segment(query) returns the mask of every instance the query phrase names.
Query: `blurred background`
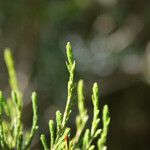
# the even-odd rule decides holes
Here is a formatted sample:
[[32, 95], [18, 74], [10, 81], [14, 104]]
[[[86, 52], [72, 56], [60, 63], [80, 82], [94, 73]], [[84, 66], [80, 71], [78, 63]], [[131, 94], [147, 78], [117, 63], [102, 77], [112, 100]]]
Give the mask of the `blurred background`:
[[[10, 47], [13, 51], [17, 73], [21, 88], [24, 93], [24, 104], [25, 106], [23, 119], [26, 129], [30, 128], [32, 120], [32, 113], [30, 96], [32, 91], [35, 90], [38, 92], [39, 118], [39, 123], [40, 129], [33, 143], [33, 150], [40, 149], [41, 144], [39, 138], [40, 134], [44, 133], [49, 137], [48, 126], [48, 120], [55, 117], [55, 112], [58, 108], [63, 112], [65, 106], [67, 89], [68, 73], [65, 64], [66, 57], [65, 52], [65, 46], [67, 41], [72, 42], [73, 51], [76, 61], [77, 66], [76, 75], [76, 82], [81, 78], [85, 80], [85, 87], [86, 105], [88, 109], [88, 113], [92, 116], [91, 90], [93, 82], [97, 81], [100, 87], [100, 105], [103, 106], [106, 102], [110, 107], [111, 121], [108, 139], [108, 149], [113, 150], [146, 150], [150, 149], [150, 141], [149, 143], [150, 134], [150, 68], [150, 1], [146, 0], [12, 0], [0, 0], [0, 87], [8, 97], [10, 94], [10, 89], [8, 83], [8, 77], [3, 57], [3, 51], [5, 47]], [[70, 125], [75, 129], [75, 115], [76, 110], [71, 120]]]

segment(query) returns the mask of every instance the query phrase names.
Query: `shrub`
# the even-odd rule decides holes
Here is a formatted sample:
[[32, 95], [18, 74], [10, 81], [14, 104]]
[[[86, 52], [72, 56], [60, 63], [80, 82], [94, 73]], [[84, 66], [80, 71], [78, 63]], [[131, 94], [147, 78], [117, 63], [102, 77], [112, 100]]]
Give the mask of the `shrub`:
[[[49, 121], [50, 140], [50, 144], [47, 144], [46, 139], [46, 138], [42, 133], [41, 138], [41, 139], [44, 149], [47, 150], [49, 149], [54, 150], [58, 149], [59, 150], [63, 149], [70, 150], [74, 150], [74, 149], [78, 150], [82, 149], [87, 150], [95, 150], [93, 149], [105, 150], [107, 149], [106, 144], [105, 146], [107, 136], [108, 128], [110, 121], [108, 106], [106, 104], [103, 108], [102, 119], [103, 125], [103, 129], [99, 128], [100, 121], [99, 96], [99, 91], [97, 83], [94, 83], [93, 87], [92, 92], [93, 112], [93, 120], [90, 129], [85, 129], [85, 126], [88, 120], [88, 117], [87, 110], [85, 107], [85, 101], [83, 91], [83, 80], [78, 81], [77, 90], [78, 107], [79, 113], [77, 117], [76, 118], [76, 133], [74, 137], [71, 136], [71, 128], [68, 127], [67, 124], [71, 114], [73, 105], [76, 101], [75, 94], [76, 84], [74, 80], [74, 75], [76, 63], [73, 57], [72, 49], [70, 43], [67, 43], [66, 48], [66, 52], [68, 61], [66, 63], [67, 68], [69, 73], [68, 90], [67, 102], [66, 105], [65, 110], [63, 114], [58, 110], [57, 112], [56, 110], [56, 130], [55, 127], [53, 119]], [[97, 142], [97, 146], [92, 143], [96, 140]]]
[[23, 105], [22, 93], [19, 88], [14, 67], [14, 63], [12, 57], [12, 55], [10, 49], [5, 49], [4, 54], [4, 56], [9, 75], [9, 81], [11, 89], [12, 89], [11, 98], [10, 98], [6, 100], [3, 95], [1, 91], [0, 92], [0, 149], [5, 150], [25, 150], [29, 149], [31, 142], [35, 133], [38, 128], [37, 123], [38, 119], [37, 112], [37, 94], [34, 92], [33, 92], [31, 97], [32, 101], [33, 113], [33, 121], [31, 131], [26, 133], [23, 133], [22, 113]]
[[[79, 149], [88, 150], [95, 150], [93, 149], [105, 150], [107, 149], [106, 144], [106, 140], [107, 136], [108, 128], [110, 121], [108, 106], [106, 104], [103, 108], [102, 115], [102, 119], [103, 127], [101, 130], [99, 126], [100, 124], [99, 94], [98, 84], [96, 83], [93, 84], [92, 94], [93, 110], [93, 117], [90, 129], [85, 129], [87, 121], [89, 117], [87, 113], [87, 109], [85, 107], [85, 101], [83, 91], [84, 84], [83, 83], [83, 79], [79, 81], [76, 88], [76, 83], [74, 79], [75, 70], [76, 64], [73, 56], [72, 49], [70, 43], [67, 43], [66, 50], [67, 58], [68, 60], [66, 64], [69, 74], [68, 88], [67, 101], [64, 113], [63, 114], [59, 111], [60, 110], [56, 111], [56, 126], [53, 120], [49, 121], [50, 141], [48, 145], [45, 135], [42, 134], [40, 139], [41, 139], [44, 149], [45, 150], [59, 150], [63, 149], [68, 150], [81, 150]], [[19, 88], [14, 67], [14, 64], [11, 52], [9, 49], [5, 49], [4, 56], [9, 76], [9, 83], [12, 91], [11, 94], [11, 98], [5, 99], [1, 91], [0, 92], [0, 149], [5, 150], [25, 150], [29, 149], [33, 138], [38, 128], [37, 121], [38, 121], [37, 108], [37, 95], [34, 91], [31, 96], [33, 111], [33, 120], [32, 124], [31, 131], [23, 134], [22, 112], [23, 108], [23, 94]], [[74, 136], [71, 135], [71, 129], [67, 125], [69, 119], [71, 115], [72, 109], [76, 102], [78, 103], [78, 107], [79, 113], [76, 118], [76, 132]], [[77, 97], [76, 94], [76, 90], [77, 88]], [[96, 142], [98, 144], [93, 144]]]

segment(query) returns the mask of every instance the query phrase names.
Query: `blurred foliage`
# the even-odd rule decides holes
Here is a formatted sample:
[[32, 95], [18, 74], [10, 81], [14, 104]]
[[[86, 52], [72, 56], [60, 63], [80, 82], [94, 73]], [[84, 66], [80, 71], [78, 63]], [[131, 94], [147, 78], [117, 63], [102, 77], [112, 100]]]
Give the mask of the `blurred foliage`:
[[[50, 117], [55, 117], [52, 113], [58, 108], [63, 109], [65, 105], [65, 88], [67, 81], [67, 70], [63, 68], [65, 60], [63, 56], [65, 52], [64, 47], [66, 41], [71, 41], [74, 51], [76, 61], [79, 67], [75, 78], [80, 78], [79, 73], [85, 79], [86, 87], [86, 97], [90, 100], [90, 91], [93, 81], [100, 81], [102, 97], [106, 100], [110, 107], [110, 111], [112, 115], [111, 129], [108, 140], [109, 146], [112, 150], [141, 149], [149, 149], [150, 145], [148, 139], [150, 126], [149, 121], [150, 91], [149, 82], [150, 84], [150, 45], [149, 41], [150, 37], [150, 16], [149, 1], [145, 0], [82, 0], [22, 0], [7, 1], [1, 0], [0, 3], [0, 49], [1, 55], [4, 48], [9, 47], [13, 49], [15, 54], [18, 77], [21, 83], [21, 88], [26, 94], [24, 95], [29, 95], [34, 88], [40, 93], [39, 98], [40, 100], [39, 105], [44, 107], [39, 111], [42, 119], [40, 122], [44, 132], [49, 136], [45, 125]], [[6, 68], [4, 68], [4, 61], [0, 58], [1, 70], [0, 78], [1, 84], [1, 89], [8, 92], [7, 81]], [[30, 104], [29, 97], [25, 97], [25, 104], [29, 114], [23, 117], [27, 127], [30, 125], [32, 111], [29, 106]], [[89, 100], [88, 106], [90, 109], [91, 105]], [[74, 123], [70, 123], [74, 126]]]
[[11, 94], [11, 98], [5, 99], [3, 95], [2, 91], [0, 91], [0, 149], [5, 150], [10, 150], [14, 149], [21, 150], [21, 149], [25, 150], [29, 149], [30, 146], [33, 138], [38, 128], [37, 121], [38, 123], [37, 108], [37, 96], [35, 92], [33, 92], [31, 97], [32, 101], [33, 115], [32, 114], [33, 118], [31, 130], [32, 131], [24, 133], [24, 127], [22, 123], [22, 116], [23, 104], [22, 93], [19, 88], [15, 70], [14, 65], [13, 58], [10, 49], [6, 48], [4, 52], [4, 57], [6, 64], [9, 76], [9, 84], [12, 91]]

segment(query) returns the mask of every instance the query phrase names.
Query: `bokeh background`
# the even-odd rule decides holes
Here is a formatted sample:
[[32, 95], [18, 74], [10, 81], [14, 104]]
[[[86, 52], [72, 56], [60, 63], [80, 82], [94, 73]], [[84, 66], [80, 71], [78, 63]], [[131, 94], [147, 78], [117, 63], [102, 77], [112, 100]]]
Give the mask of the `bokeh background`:
[[[0, 87], [8, 97], [10, 94], [10, 89], [8, 83], [8, 77], [3, 57], [3, 51], [5, 47], [10, 47], [13, 51], [17, 73], [21, 88], [24, 93], [24, 114], [23, 119], [26, 129], [30, 127], [32, 119], [32, 113], [30, 96], [32, 91], [35, 90], [38, 92], [38, 101], [40, 118], [39, 123], [40, 129], [34, 140], [32, 149], [42, 149], [39, 137], [42, 132], [49, 136], [48, 127], [48, 120], [55, 117], [55, 112], [58, 108], [63, 112], [65, 106], [68, 75], [65, 65], [66, 56], [65, 53], [65, 47], [67, 40], [72, 43], [74, 55], [77, 63], [76, 80], [84, 79], [85, 84], [86, 106], [91, 117], [92, 113], [91, 90], [93, 82], [97, 81], [100, 86], [100, 103], [102, 107], [106, 103], [110, 106], [111, 121], [108, 139], [108, 149], [113, 150], [146, 150], [150, 149], [150, 84], [150, 1], [146, 0], [12, 0], [0, 0]], [[76, 108], [70, 123], [75, 131], [74, 123]]]

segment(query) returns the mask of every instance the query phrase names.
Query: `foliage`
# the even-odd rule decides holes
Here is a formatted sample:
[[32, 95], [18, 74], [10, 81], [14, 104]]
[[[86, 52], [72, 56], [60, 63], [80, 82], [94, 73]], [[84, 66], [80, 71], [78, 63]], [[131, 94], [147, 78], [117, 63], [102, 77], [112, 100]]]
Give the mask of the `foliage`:
[[35, 133], [38, 128], [37, 123], [38, 119], [37, 112], [37, 94], [34, 92], [33, 92], [31, 97], [32, 101], [33, 113], [33, 121], [31, 131], [26, 133], [23, 133], [22, 113], [23, 107], [23, 95], [18, 85], [16, 74], [14, 67], [14, 63], [12, 57], [12, 55], [10, 49], [6, 48], [8, 49], [5, 49], [4, 56], [8, 71], [9, 75], [9, 81], [12, 92], [11, 94], [11, 98], [7, 99], [5, 99], [2, 92], [0, 90], [0, 149], [7, 150], [14, 150], [12, 149], [21, 150], [25, 150], [29, 149], [30, 146], [34, 135], [35, 135]]
[[[106, 144], [105, 146], [107, 136], [108, 128], [110, 121], [108, 106], [106, 104], [103, 108], [102, 119], [103, 125], [103, 129], [99, 128], [100, 121], [99, 96], [99, 91], [97, 83], [94, 83], [92, 93], [92, 100], [94, 109], [93, 110], [93, 119], [91, 127], [91, 129], [85, 129], [86, 124], [88, 120], [89, 115], [88, 117], [87, 111], [85, 107], [85, 101], [83, 93], [83, 82], [81, 79], [78, 83], [77, 89], [78, 101], [78, 107], [79, 113], [77, 117], [76, 118], [76, 133], [74, 137], [71, 136], [71, 130], [67, 125], [67, 123], [70, 117], [72, 111], [72, 107], [75, 102], [75, 86], [76, 84], [74, 80], [75, 62], [74, 58], [73, 57], [72, 49], [70, 43], [67, 43], [66, 50], [66, 52], [68, 60], [66, 63], [69, 74], [68, 89], [68, 93], [66, 106], [63, 116], [60, 110], [56, 111], [56, 130], [55, 127], [53, 119], [49, 121], [50, 138], [50, 142], [49, 144], [47, 143], [45, 135], [41, 134], [41, 139], [44, 149], [47, 150], [49, 149], [54, 150], [59, 149], [57, 150], [64, 149], [69, 150], [78, 149], [91, 150], [96, 149], [96, 147], [100, 150], [105, 150], [107, 149]], [[97, 140], [97, 146], [93, 143]]]
[[[49, 120], [50, 142], [51, 143], [47, 144], [45, 135], [41, 135], [41, 139], [43, 146], [45, 150], [52, 149], [54, 150], [59, 149], [64, 149], [68, 150], [79, 149], [91, 150], [96, 149], [96, 147], [100, 150], [106, 150], [107, 148], [105, 144], [107, 136], [108, 128], [110, 121], [108, 106], [106, 104], [103, 108], [102, 120], [103, 124], [103, 129], [99, 128], [100, 121], [99, 98], [99, 93], [98, 84], [94, 83], [92, 92], [93, 112], [93, 117], [92, 124], [90, 129], [85, 129], [85, 127], [89, 117], [87, 113], [87, 109], [85, 107], [85, 101], [83, 91], [83, 80], [78, 81], [77, 90], [78, 107], [79, 113], [76, 118], [76, 132], [74, 137], [71, 136], [71, 128], [68, 127], [67, 124], [71, 114], [73, 106], [76, 101], [75, 93], [76, 85], [74, 80], [75, 70], [76, 64], [73, 55], [71, 46], [69, 42], [68, 42], [66, 47], [66, 51], [68, 60], [66, 64], [69, 74], [68, 88], [67, 101], [63, 116], [60, 110], [56, 111], [56, 130], [55, 128], [55, 124], [53, 120]], [[33, 120], [32, 127], [30, 133], [23, 133], [22, 113], [23, 107], [23, 95], [18, 85], [17, 79], [11, 52], [9, 49], [5, 49], [4, 56], [9, 75], [9, 81], [11, 89], [12, 89], [11, 98], [5, 99], [2, 92], [0, 90], [0, 149], [7, 150], [11, 150], [15, 149], [18, 150], [27, 150], [30, 146], [35, 133], [38, 128], [37, 123], [38, 119], [37, 112], [37, 95], [34, 91], [31, 97], [32, 101], [33, 113]], [[97, 140], [97, 146], [93, 143]]]

